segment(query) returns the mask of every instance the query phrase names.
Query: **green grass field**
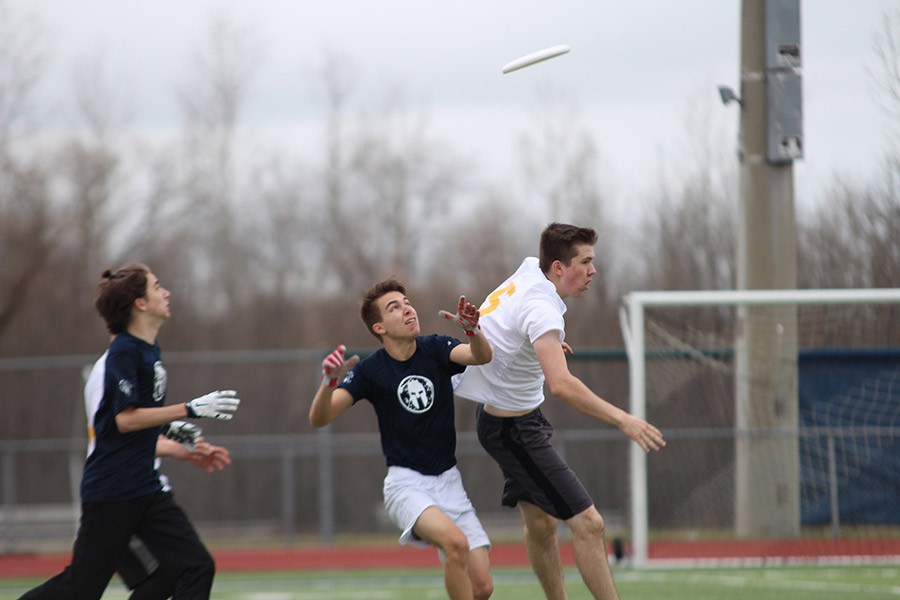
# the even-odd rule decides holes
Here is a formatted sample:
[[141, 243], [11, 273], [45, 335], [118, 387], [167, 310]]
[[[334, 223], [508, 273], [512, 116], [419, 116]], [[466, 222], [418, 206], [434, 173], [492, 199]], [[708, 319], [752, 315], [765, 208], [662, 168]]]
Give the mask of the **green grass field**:
[[[623, 600], [723, 600], [777, 599], [782, 600], [857, 600], [900, 599], [900, 564], [889, 566], [797, 566], [760, 568], [738, 567], [732, 568], [615, 570], [615, 579]], [[281, 573], [223, 573], [217, 576], [212, 598], [218, 600], [422, 600], [446, 598], [439, 570], [423, 569], [419, 570], [370, 570]], [[543, 598], [539, 585], [530, 570], [498, 568], [493, 571], [495, 583], [494, 600], [539, 600]], [[35, 580], [0, 580], [0, 599], [13, 599], [41, 581]], [[588, 600], [590, 596], [574, 569], [566, 569], [570, 600]], [[114, 582], [102, 600], [127, 600], [127, 592]]]

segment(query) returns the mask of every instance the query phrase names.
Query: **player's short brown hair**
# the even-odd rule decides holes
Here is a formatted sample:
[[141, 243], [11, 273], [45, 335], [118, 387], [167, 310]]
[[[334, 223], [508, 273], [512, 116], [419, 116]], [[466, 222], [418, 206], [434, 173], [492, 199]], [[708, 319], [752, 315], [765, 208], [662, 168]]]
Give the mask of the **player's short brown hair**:
[[105, 322], [108, 330], [111, 334], [116, 335], [127, 330], [131, 317], [131, 311], [135, 300], [146, 296], [148, 283], [148, 275], [152, 272], [147, 265], [140, 263], [127, 263], [114, 271], [110, 270], [105, 270], [95, 290], [94, 305]]
[[554, 261], [558, 260], [567, 266], [578, 253], [577, 246], [584, 245], [594, 246], [598, 238], [597, 233], [592, 229], [554, 222], [547, 226], [541, 234], [539, 245], [539, 265], [542, 273], [548, 273]]
[[361, 317], [367, 328], [371, 334], [381, 341], [383, 337], [373, 330], [374, 325], [382, 320], [381, 312], [375, 303], [380, 298], [386, 294], [392, 292], [399, 292], [405, 296], [406, 292], [405, 288], [400, 282], [395, 279], [391, 278], [375, 284], [364, 294], [361, 310]]

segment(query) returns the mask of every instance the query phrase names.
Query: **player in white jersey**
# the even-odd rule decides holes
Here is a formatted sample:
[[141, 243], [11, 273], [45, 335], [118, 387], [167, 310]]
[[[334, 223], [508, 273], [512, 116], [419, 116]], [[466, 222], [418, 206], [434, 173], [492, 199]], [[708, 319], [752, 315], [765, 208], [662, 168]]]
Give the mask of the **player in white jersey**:
[[603, 520], [581, 482], [550, 442], [552, 427], [541, 414], [545, 381], [552, 394], [580, 412], [615, 426], [646, 451], [659, 449], [666, 444], [659, 429], [601, 399], [569, 371], [564, 353], [572, 351], [565, 341], [564, 298], [581, 298], [596, 273], [593, 263], [597, 236], [594, 230], [554, 222], [541, 233], [539, 258], [527, 257], [517, 271], [490, 294], [480, 308], [480, 325], [493, 347], [493, 360], [488, 364], [471, 366], [456, 379], [456, 395], [481, 403], [477, 412], [477, 427], [480, 443], [499, 464], [504, 476], [503, 505], [519, 508], [525, 524], [525, 537], [530, 561], [548, 599], [567, 599], [556, 533], [558, 520], [563, 520], [571, 529], [576, 564], [584, 581], [595, 598], [618, 598], [606, 555]]

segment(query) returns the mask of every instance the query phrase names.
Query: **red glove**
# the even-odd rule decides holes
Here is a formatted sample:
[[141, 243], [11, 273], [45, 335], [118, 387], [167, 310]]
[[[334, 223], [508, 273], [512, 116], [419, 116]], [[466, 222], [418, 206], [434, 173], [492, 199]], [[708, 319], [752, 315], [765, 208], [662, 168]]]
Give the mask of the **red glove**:
[[462, 328], [467, 336], [473, 336], [481, 330], [478, 324], [480, 313], [478, 308], [474, 305], [466, 301], [465, 296], [460, 296], [457, 313], [453, 314], [443, 310], [439, 311], [439, 315], [444, 318], [452, 321], [457, 325]]
[[323, 380], [327, 381], [328, 387], [336, 387], [339, 381], [343, 378], [346, 373], [354, 367], [359, 360], [359, 356], [355, 355], [345, 361], [344, 355], [347, 348], [343, 345], [339, 345], [336, 349], [325, 358], [322, 363], [323, 371]]

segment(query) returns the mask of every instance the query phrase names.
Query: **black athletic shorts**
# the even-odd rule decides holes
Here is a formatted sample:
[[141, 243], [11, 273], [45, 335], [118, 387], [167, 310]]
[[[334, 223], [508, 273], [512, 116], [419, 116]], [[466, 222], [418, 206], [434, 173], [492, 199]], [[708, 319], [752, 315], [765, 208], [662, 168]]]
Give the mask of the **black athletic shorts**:
[[550, 442], [554, 428], [543, 416], [539, 408], [519, 417], [499, 417], [488, 414], [480, 404], [477, 410], [477, 432], [480, 443], [501, 467], [505, 479], [502, 500], [504, 506], [515, 507], [521, 499], [536, 505], [550, 515], [565, 521], [589, 508], [593, 503], [589, 495], [574, 473]]

